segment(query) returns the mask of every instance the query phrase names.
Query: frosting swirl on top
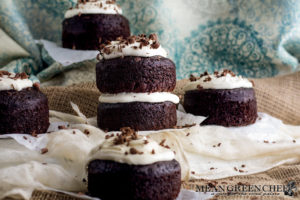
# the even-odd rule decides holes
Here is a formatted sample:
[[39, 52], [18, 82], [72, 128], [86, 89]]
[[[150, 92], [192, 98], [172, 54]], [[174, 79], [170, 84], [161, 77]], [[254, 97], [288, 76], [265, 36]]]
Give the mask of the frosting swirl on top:
[[196, 77], [192, 75], [190, 77], [190, 82], [182, 89], [185, 91], [195, 90], [200, 89], [225, 89], [246, 88], [251, 88], [253, 87], [253, 83], [247, 79], [242, 77], [243, 76], [236, 76], [232, 71], [225, 69], [221, 72], [215, 71], [214, 74], [209, 74], [206, 72], [200, 75], [200, 77]]
[[71, 8], [68, 10], [67, 10], [65, 14], [65, 18], [70, 18], [77, 15], [86, 14], [122, 14], [122, 10], [120, 6], [116, 4], [115, 0], [78, 0], [78, 2], [75, 8]]
[[28, 79], [28, 75], [25, 73], [16, 73], [18, 74], [8, 72], [6, 71], [0, 71], [0, 91], [7, 90], [14, 90], [19, 91], [23, 89], [28, 88], [33, 86], [33, 82], [32, 81]]
[[150, 34], [148, 38], [145, 34], [142, 34], [138, 36], [131, 36], [124, 39], [124, 38], [120, 37], [115, 41], [109, 41], [104, 44], [103, 43], [100, 47], [100, 53], [98, 57], [99, 60], [104, 59], [110, 59], [127, 56], [134, 56], [147, 57], [158, 56], [167, 57], [167, 53], [165, 49], [161, 46], [158, 40], [158, 38], [156, 34]]
[[150, 139], [145, 136], [140, 136], [133, 130], [127, 127], [121, 129], [121, 134], [117, 135], [107, 135], [106, 139], [100, 146], [92, 150], [91, 155], [91, 160], [97, 160], [95, 159], [105, 160], [109, 160], [121, 163], [124, 163], [132, 165], [146, 165], [161, 161], [167, 161], [174, 160], [175, 156], [174, 152], [169, 149], [163, 143], [159, 144], [153, 140]]

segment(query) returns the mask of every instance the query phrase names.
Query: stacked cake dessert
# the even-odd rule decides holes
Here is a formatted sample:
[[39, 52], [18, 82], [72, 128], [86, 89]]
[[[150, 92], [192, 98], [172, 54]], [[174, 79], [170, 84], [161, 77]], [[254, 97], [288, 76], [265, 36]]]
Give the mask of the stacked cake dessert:
[[122, 10], [119, 5], [116, 4], [115, 0], [78, 0], [77, 4], [74, 8], [70, 8], [65, 14], [65, 18], [63, 22], [63, 26], [62, 41], [64, 48], [68, 48], [84, 50], [99, 50], [99, 44], [108, 40], [115, 40], [116, 38], [121, 36], [126, 37], [130, 35], [130, 31], [129, 24], [128, 20], [122, 15]]
[[130, 127], [136, 130], [156, 130], [160, 129], [171, 128], [176, 125], [177, 121], [176, 110], [176, 104], [179, 103], [179, 98], [175, 95], [170, 93], [175, 88], [176, 82], [176, 69], [175, 65], [171, 60], [167, 58], [167, 53], [161, 46], [156, 35], [152, 33], [148, 38], [146, 35], [132, 36], [125, 38], [119, 38], [115, 41], [109, 41], [101, 46], [99, 58], [99, 62], [96, 67], [96, 78], [97, 86], [101, 93], [98, 111], [98, 125], [101, 129], [118, 130], [122, 127]]
[[48, 128], [49, 124], [49, 116], [48, 101], [46, 97], [39, 89], [39, 85], [32, 82], [25, 73], [20, 73], [16, 74], [5, 71], [0, 71], [0, 134], [19, 133], [37, 134], [46, 132]]
[[110, 135], [103, 144], [93, 150], [91, 160], [88, 165], [88, 189], [92, 196], [98, 197], [104, 199], [148, 200], [173, 200], [178, 196], [181, 185], [181, 170], [180, 165], [175, 159], [174, 152], [164, 146], [144, 136], [140, 136], [133, 130], [129, 128], [123, 128], [121, 134], [117, 135]]
[[213, 74], [209, 74], [206, 72], [198, 77], [191, 76], [190, 81], [184, 88], [185, 93], [184, 98], [184, 107], [187, 113], [208, 117], [200, 125], [213, 125], [211, 124], [226, 126], [226, 127], [233, 126], [243, 126], [252, 124], [256, 121], [257, 115], [257, 107], [255, 95], [252, 82], [240, 76], [237, 76], [229, 70], [223, 70], [223, 72], [216, 72]]

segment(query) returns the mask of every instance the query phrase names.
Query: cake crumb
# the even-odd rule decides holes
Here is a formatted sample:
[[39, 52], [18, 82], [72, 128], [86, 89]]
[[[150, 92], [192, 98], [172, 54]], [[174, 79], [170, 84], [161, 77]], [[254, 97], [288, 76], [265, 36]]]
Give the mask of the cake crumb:
[[40, 90], [40, 84], [38, 83], [34, 83], [33, 86], [35, 88], [38, 90]]
[[63, 129], [67, 129], [67, 127], [63, 125], [59, 125], [58, 128], [58, 129], [62, 130]]
[[47, 148], [43, 148], [42, 150], [41, 148], [41, 154], [44, 154], [48, 152], [48, 149]]
[[152, 148], [151, 154], [155, 154], [155, 150], [153, 149]]
[[34, 131], [30, 134], [32, 135], [30, 136], [37, 137], [37, 135], [36, 131]]
[[89, 135], [90, 133], [90, 131], [86, 129], [84, 130], [84, 134]]

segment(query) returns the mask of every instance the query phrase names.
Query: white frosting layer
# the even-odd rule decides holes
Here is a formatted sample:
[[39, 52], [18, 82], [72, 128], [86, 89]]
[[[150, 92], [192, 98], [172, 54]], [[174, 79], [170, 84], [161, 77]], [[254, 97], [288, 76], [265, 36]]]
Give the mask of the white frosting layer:
[[103, 103], [119, 103], [138, 102], [142, 102], [157, 103], [162, 102], [169, 101], [175, 104], [178, 104], [179, 102], [179, 97], [171, 93], [165, 92], [155, 92], [153, 93], [123, 93], [111, 94], [105, 93], [100, 95], [99, 101]]
[[31, 80], [27, 79], [12, 79], [16, 76], [15, 75], [14, 73], [11, 73], [11, 75], [4, 75], [1, 77], [0, 78], [0, 91], [7, 90], [15, 90], [19, 91], [23, 89], [28, 88], [33, 86], [33, 82]]
[[161, 45], [157, 48], [156, 49], [151, 47], [152, 43], [153, 45], [154, 40], [149, 40], [149, 44], [146, 46], [142, 46], [140, 49], [140, 42], [135, 42], [131, 44], [126, 45], [122, 48], [118, 48], [121, 46], [119, 45], [125, 45], [120, 43], [119, 41], [112, 41], [111, 44], [106, 46], [110, 51], [109, 55], [101, 51], [100, 59], [111, 59], [120, 57], [131, 56], [150, 57], [154, 56], [158, 56], [167, 57], [167, 53], [166, 51]]
[[65, 14], [65, 18], [70, 18], [77, 15], [82, 14], [122, 14], [122, 9], [116, 4], [108, 4], [106, 0], [99, 0], [95, 2], [78, 3], [78, 7], [67, 10]]
[[195, 90], [196, 90], [198, 85], [199, 85], [204, 89], [226, 89], [245, 88], [252, 88], [253, 86], [251, 82], [247, 79], [242, 77], [243, 76], [233, 76], [230, 74], [226, 74], [228, 75], [217, 78], [217, 76], [213, 75], [209, 75], [209, 77], [212, 79], [209, 81], [205, 81], [208, 77], [208, 76], [204, 76], [199, 79], [200, 80], [194, 81], [190, 81], [183, 89], [184, 91]]
[[[105, 141], [100, 147], [96, 147], [91, 153], [91, 160], [99, 159], [102, 160], [109, 160], [121, 163], [124, 163], [136, 165], [146, 165], [161, 161], [169, 161], [175, 158], [174, 152], [169, 149], [165, 148], [161, 146], [156, 142], [143, 136], [139, 136], [137, 140], [130, 141], [129, 145], [125, 144], [115, 145], [114, 142], [115, 137], [110, 138]], [[136, 153], [138, 154], [131, 154], [130, 151], [131, 148], [133, 148], [139, 152], [142, 152], [142, 154]], [[149, 142], [145, 145], [145, 141]]]

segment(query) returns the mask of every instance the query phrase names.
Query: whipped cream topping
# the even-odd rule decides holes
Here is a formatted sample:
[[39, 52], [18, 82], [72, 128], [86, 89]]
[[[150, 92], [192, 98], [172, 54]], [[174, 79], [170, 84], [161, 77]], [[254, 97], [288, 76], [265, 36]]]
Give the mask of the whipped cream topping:
[[23, 89], [28, 88], [33, 86], [33, 82], [30, 80], [29, 80], [27, 75], [25, 74], [27, 73], [16, 73], [18, 74], [8, 72], [6, 71], [0, 71], [0, 91], [7, 90], [14, 90], [19, 91]]
[[158, 40], [158, 38], [156, 34], [152, 34], [147, 37], [143, 34], [138, 36], [131, 36], [127, 38], [123, 39], [124, 38], [119, 38], [118, 40], [109, 42], [100, 46], [100, 53], [98, 58], [99, 60], [104, 59], [111, 59], [120, 57], [131, 56], [150, 57], [154, 56], [158, 56], [167, 57], [167, 53], [165, 49], [161, 46]]
[[73, 17], [77, 15], [84, 14], [122, 14], [122, 10], [119, 5], [118, 6], [114, 0], [92, 0], [88, 1], [80, 0], [82, 1], [78, 1], [78, 3], [75, 8], [72, 8], [66, 11], [65, 16], [65, 18], [69, 18]]
[[125, 93], [110, 94], [106, 93], [101, 94], [99, 98], [99, 101], [103, 103], [121, 103], [136, 102], [140, 102], [157, 103], [162, 102], [169, 101], [175, 104], [179, 104], [179, 97], [171, 93], [165, 92], [144, 93], [127, 93], [123, 92]]
[[109, 160], [114, 161], [120, 163], [124, 163], [134, 165], [146, 165], [161, 161], [169, 161], [175, 158], [174, 152], [164, 146], [163, 141], [160, 145], [155, 141], [150, 139], [145, 136], [140, 136], [135, 133], [129, 128], [123, 128], [121, 135], [117, 136], [108, 136], [104, 142], [99, 146], [92, 150], [91, 155], [91, 160], [97, 160], [95, 159], [105, 160]]
[[185, 91], [195, 90], [200, 89], [225, 89], [246, 88], [252, 88], [253, 86], [252, 81], [251, 83], [248, 79], [241, 77], [243, 76], [237, 76], [232, 72], [229, 70], [224, 69], [223, 72], [219, 73], [220, 72], [216, 72], [213, 74], [208, 74], [206, 71], [205, 73], [200, 75], [200, 77], [195, 77], [191, 75], [190, 80], [183, 89]]

